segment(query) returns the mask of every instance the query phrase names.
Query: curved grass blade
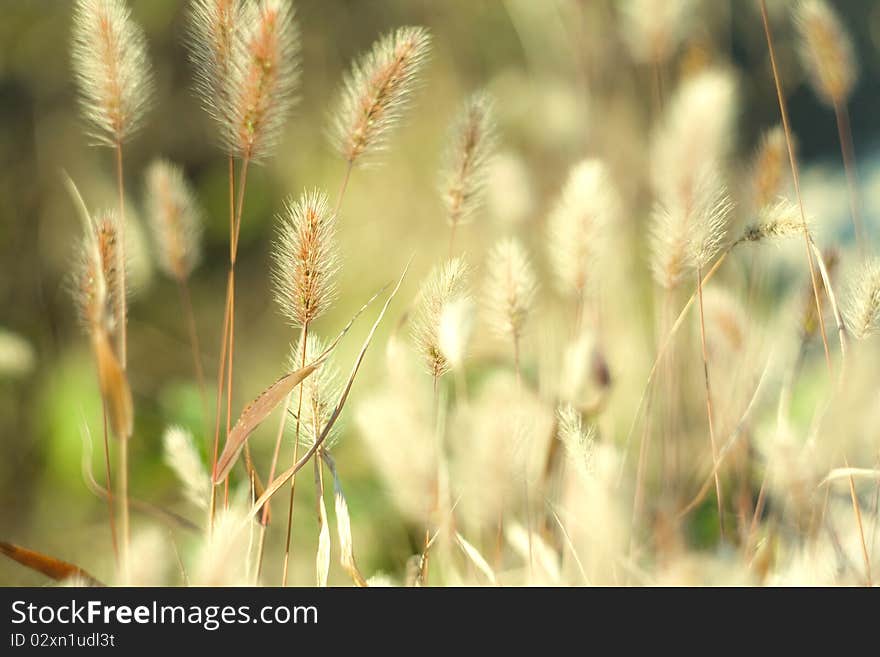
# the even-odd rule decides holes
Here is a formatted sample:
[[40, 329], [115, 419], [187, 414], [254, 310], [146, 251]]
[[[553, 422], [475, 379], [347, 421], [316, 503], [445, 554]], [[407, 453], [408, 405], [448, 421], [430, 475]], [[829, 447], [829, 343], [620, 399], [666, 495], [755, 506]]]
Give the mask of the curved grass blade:
[[[321, 446], [341, 413], [361, 364], [374, 335], [389, 306], [399, 289], [405, 277], [411, 262], [411, 258], [382, 308], [362, 346], [339, 400], [322, 432], [306, 452], [294, 465], [271, 482], [264, 493], [255, 503], [248, 514], [248, 520], [259, 512], [262, 506], [304, 466]], [[336, 341], [326, 350], [328, 351], [335, 345]]]
[[0, 553], [4, 554], [13, 560], [30, 569], [43, 574], [56, 581], [62, 581], [72, 578], [77, 578], [87, 583], [91, 586], [105, 586], [102, 583], [83, 569], [75, 565], [29, 549], [0, 540]]
[[[214, 484], [220, 483], [229, 473], [251, 434], [286, 397], [292, 390], [310, 375], [323, 363], [360, 315], [378, 296], [385, 288], [384, 286], [370, 298], [357, 312], [327, 348], [306, 366], [283, 376], [262, 393], [243, 410], [227, 440], [212, 476]], [[259, 497], [260, 501], [266, 496], [264, 491]]]

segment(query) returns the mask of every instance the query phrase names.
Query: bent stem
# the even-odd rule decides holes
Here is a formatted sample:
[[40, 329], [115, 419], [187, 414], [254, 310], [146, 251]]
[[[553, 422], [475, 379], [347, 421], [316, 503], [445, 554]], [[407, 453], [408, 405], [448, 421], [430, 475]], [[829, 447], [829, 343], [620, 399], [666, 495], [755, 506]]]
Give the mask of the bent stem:
[[724, 540], [723, 498], [718, 469], [718, 451], [715, 436], [712, 399], [710, 381], [704, 312], [702, 276], [702, 268], [698, 268], [697, 272], [698, 282], [697, 288], [698, 292], [701, 345], [704, 377], [709, 434], [712, 454], [719, 521], [720, 537]]

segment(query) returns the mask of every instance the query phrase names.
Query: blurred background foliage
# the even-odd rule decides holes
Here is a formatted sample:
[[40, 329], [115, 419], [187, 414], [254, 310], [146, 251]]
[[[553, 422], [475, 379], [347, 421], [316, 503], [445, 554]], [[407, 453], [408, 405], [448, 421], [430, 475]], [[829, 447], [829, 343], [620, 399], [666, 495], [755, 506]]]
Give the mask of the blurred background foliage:
[[[335, 195], [345, 168], [325, 138], [328, 116], [341, 76], [352, 58], [396, 25], [423, 24], [434, 34], [434, 53], [414, 108], [378, 166], [356, 170], [341, 211], [341, 300], [318, 324], [317, 331], [331, 337], [370, 294], [396, 276], [412, 254], [412, 273], [372, 348], [354, 390], [352, 404], [382, 376], [384, 342], [431, 265], [446, 256], [447, 233], [435, 180], [448, 124], [460, 102], [471, 92], [484, 87], [496, 97], [503, 151], [493, 170], [487, 206], [467, 232], [467, 251], [478, 263], [486, 243], [511, 230], [539, 245], [547, 209], [572, 163], [590, 153], [605, 158], [629, 203], [625, 229], [641, 240], [648, 209], [644, 197], [645, 139], [654, 113], [650, 68], [634, 62], [624, 46], [612, 0], [296, 0], [304, 44], [301, 100], [289, 122], [277, 156], [249, 176], [238, 269], [235, 412], [283, 372], [293, 334], [275, 310], [268, 281], [273, 218], [286, 196], [317, 185]], [[77, 108], [69, 58], [71, 3], [61, 0], [0, 0], [0, 344], [3, 366], [0, 376], [0, 537], [73, 561], [104, 578], [112, 573], [105, 505], [84, 486], [80, 469], [83, 426], [92, 429], [99, 480], [100, 405], [90, 350], [76, 323], [66, 281], [81, 228], [62, 182], [62, 170], [74, 177], [91, 209], [113, 206], [115, 192], [110, 151], [89, 146]], [[192, 73], [183, 44], [186, 2], [179, 0], [131, 0], [134, 17], [146, 30], [157, 81], [156, 99], [143, 131], [125, 148], [127, 204], [135, 228], [143, 215], [143, 171], [154, 157], [167, 157], [183, 167], [206, 212], [205, 256], [191, 283], [209, 388], [214, 390], [228, 256], [226, 163], [192, 89]], [[207, 436], [175, 284], [156, 272], [145, 230], [131, 230], [140, 245], [132, 250], [133, 299], [130, 307], [129, 368], [136, 408], [131, 493], [193, 517], [162, 458], [161, 434], [172, 422], [192, 429], [206, 453]], [[742, 107], [734, 150], [748, 157], [761, 132], [779, 120], [756, 3], [714, 0], [700, 6], [699, 26], [669, 66], [668, 89], [682, 70], [730, 60], [738, 71]], [[349, 417], [336, 458], [352, 511], [356, 549], [364, 572], [400, 572], [407, 557], [418, 549], [419, 531], [399, 517]], [[868, 165], [879, 133], [880, 5], [873, 0], [835, 1], [856, 42], [862, 76], [849, 107], [867, 195], [878, 198], [878, 174]], [[794, 55], [793, 32], [782, 2], [772, 2], [783, 73], [801, 156], [817, 181], [841, 175], [834, 119], [807, 87]], [[312, 478], [305, 476], [294, 534], [294, 583], [311, 583], [316, 538]], [[652, 315], [644, 249], [636, 248], [626, 256], [647, 282], [625, 307], [642, 319]], [[846, 198], [823, 205], [822, 226], [847, 239]], [[270, 422], [251, 439], [262, 473], [268, 467], [275, 422]], [[0, 559], [0, 584], [40, 584], [44, 579]], [[363, 320], [338, 351], [338, 364], [346, 371], [366, 326]], [[267, 579], [273, 581], [282, 530], [275, 528], [267, 555]], [[617, 380], [631, 400], [644, 379]], [[332, 582], [345, 583], [344, 575], [334, 566]], [[150, 521], [135, 514], [134, 526]], [[876, 224], [876, 202], [868, 218]]]

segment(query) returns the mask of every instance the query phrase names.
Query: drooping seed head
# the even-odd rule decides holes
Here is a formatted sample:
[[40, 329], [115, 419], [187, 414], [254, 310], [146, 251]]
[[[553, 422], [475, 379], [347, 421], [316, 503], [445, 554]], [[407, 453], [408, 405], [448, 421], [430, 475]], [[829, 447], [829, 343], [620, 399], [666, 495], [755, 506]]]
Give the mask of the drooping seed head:
[[123, 142], [139, 129], [149, 105], [154, 86], [144, 32], [131, 18], [131, 13], [124, 0], [76, 0], [73, 16], [72, 62], [83, 114], [92, 127], [91, 136], [100, 144], [113, 146]]
[[798, 206], [787, 199], [780, 197], [774, 204], [766, 204], [759, 210], [759, 221], [745, 228], [737, 243], [746, 242], [757, 242], [769, 239], [781, 239], [801, 234], [803, 230], [803, 224]]
[[235, 31], [234, 45], [229, 87], [229, 109], [222, 118], [226, 124], [224, 134], [227, 147], [231, 153], [243, 159], [259, 161], [269, 156], [280, 138], [286, 118], [296, 99], [295, 93], [300, 79], [300, 36], [293, 6], [290, 0], [262, 0], [258, 3], [246, 3], [241, 18], [241, 28]]
[[273, 279], [276, 300], [283, 315], [297, 326], [305, 326], [319, 317], [331, 304], [335, 295], [335, 276], [339, 269], [336, 241], [336, 216], [331, 209], [325, 194], [317, 190], [303, 193], [297, 201], [286, 200], [284, 213], [278, 217], [279, 225], [273, 251]]
[[451, 364], [440, 347], [439, 332], [443, 308], [457, 299], [468, 296], [466, 286], [467, 268], [462, 258], [454, 258], [434, 268], [421, 287], [417, 301], [417, 310], [412, 325], [413, 338], [422, 354], [429, 373], [436, 378], [441, 376], [450, 370]]
[[848, 328], [855, 338], [861, 340], [880, 333], [880, 260], [874, 259], [863, 265], [851, 282], [845, 312]]
[[495, 245], [489, 253], [487, 265], [487, 277], [485, 291], [486, 309], [490, 326], [495, 333], [503, 337], [518, 339], [522, 334], [534, 301], [537, 290], [536, 275], [526, 252], [521, 243], [513, 238], [507, 238]]
[[493, 114], [493, 102], [487, 94], [479, 91], [468, 99], [450, 130], [449, 142], [440, 176], [440, 190], [446, 210], [447, 223], [453, 227], [467, 222], [481, 205], [490, 162], [497, 140]]
[[804, 0], [797, 6], [795, 20], [801, 40], [800, 51], [804, 67], [809, 74], [815, 91], [822, 100], [830, 105], [841, 104], [846, 101], [855, 85], [858, 75], [857, 64], [851, 39], [836, 13], [825, 0]]
[[597, 263], [605, 245], [605, 236], [618, 211], [619, 200], [605, 165], [599, 160], [587, 159], [574, 166], [548, 220], [548, 259], [552, 266], [559, 289], [566, 295], [580, 297], [596, 282]]
[[168, 275], [182, 282], [187, 278], [198, 263], [201, 253], [202, 213], [180, 167], [167, 161], [157, 160], [147, 170], [146, 179], [148, 215], [157, 251], [159, 266]]
[[196, 81], [195, 88], [205, 110], [224, 130], [233, 120], [231, 113], [233, 92], [231, 72], [238, 31], [241, 27], [243, 8], [242, 0], [193, 0], [190, 6], [187, 42], [190, 58], [195, 69]]
[[346, 75], [333, 118], [333, 132], [337, 147], [344, 160], [353, 164], [369, 153], [382, 150], [390, 133], [400, 121], [409, 104], [419, 76], [430, 50], [430, 35], [423, 27], [401, 27], [378, 40], [370, 50], [353, 63], [350, 72]]
[[781, 126], [776, 126], [764, 133], [752, 164], [752, 181], [755, 206], [759, 210], [772, 203], [782, 193], [788, 170], [788, 159], [785, 134]]
[[[308, 449], [313, 445], [329, 421], [342, 391], [341, 373], [332, 360], [328, 359], [312, 374], [302, 382], [302, 410], [300, 418], [300, 444]], [[288, 361], [290, 372], [300, 368], [303, 362], [310, 363], [326, 350], [327, 343], [314, 333], [309, 333], [305, 344], [305, 361], [303, 361], [303, 341], [299, 340], [291, 351]], [[330, 450], [336, 445], [341, 434], [341, 425], [336, 421], [322, 444], [323, 449]]]

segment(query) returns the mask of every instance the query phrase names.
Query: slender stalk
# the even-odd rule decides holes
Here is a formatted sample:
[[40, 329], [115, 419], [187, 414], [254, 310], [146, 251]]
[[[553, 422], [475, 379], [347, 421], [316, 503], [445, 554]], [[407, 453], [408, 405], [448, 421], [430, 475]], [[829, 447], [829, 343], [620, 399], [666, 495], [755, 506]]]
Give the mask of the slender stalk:
[[[119, 288], [118, 292], [120, 305], [119, 347], [120, 362], [124, 372], [127, 368], [127, 310], [126, 287], [126, 238], [125, 223], [123, 162], [122, 151], [122, 142], [117, 140], [116, 145], [116, 164], [119, 210], [119, 244], [121, 265], [119, 269]], [[120, 492], [122, 508], [122, 540], [121, 561], [124, 581], [128, 584], [129, 574], [128, 556], [130, 539], [128, 485], [128, 441], [131, 436], [120, 436]]]
[[117, 569], [119, 569], [120, 563], [119, 549], [118, 547], [112, 486], [109, 443], [108, 434], [108, 421], [106, 400], [102, 397], [103, 433], [105, 474], [108, 510], [112, 545], [114, 557]]
[[[229, 318], [227, 362], [226, 434], [227, 438], [231, 430], [232, 418], [232, 400], [234, 373], [234, 353], [235, 337], [234, 333], [235, 321], [235, 268], [246, 185], [247, 175], [250, 158], [246, 155], [242, 160], [237, 201], [237, 207], [230, 237], [230, 270], [228, 291], [229, 299]], [[228, 474], [224, 481], [224, 504], [228, 507], [229, 479]], [[249, 461], [249, 447], [245, 445], [246, 457]]]
[[313, 460], [314, 470], [314, 477], [316, 488], [316, 512], [318, 523], [319, 535], [323, 528], [324, 519], [321, 512], [321, 506], [324, 495], [323, 462], [321, 456], [323, 452], [323, 447], [317, 451]]
[[353, 167], [353, 162], [349, 161], [347, 164], [344, 176], [337, 196], [337, 200], [334, 207], [334, 214], [338, 214], [341, 207], [342, 200], [348, 185]]
[[124, 200], [124, 188], [122, 146], [122, 142], [117, 140], [115, 149], [119, 212], [119, 245], [121, 266], [119, 273], [119, 292], [121, 313], [118, 344], [121, 365], [125, 370], [127, 366], [127, 310], [126, 287], [126, 228]]
[[[231, 291], [234, 281], [231, 268], [227, 281], [221, 344], [221, 351], [218, 368], [218, 385], [216, 403], [215, 430], [212, 463], [212, 474], [216, 468], [216, 464], [219, 452], [219, 439], [220, 421], [222, 409], [222, 394], [226, 369], [230, 310]], [[228, 168], [229, 214], [230, 253], [231, 260], [235, 226], [235, 185], [234, 158], [230, 153], [227, 158]], [[209, 518], [209, 527], [213, 530], [216, 504], [216, 491], [212, 485]]]
[[802, 221], [802, 227], [811, 280], [825, 355], [827, 368], [830, 376], [833, 372], [824, 321], [822, 306], [819, 294], [817, 278], [810, 247], [810, 238], [803, 201], [800, 189], [799, 171], [794, 152], [792, 136], [786, 103], [777, 66], [772, 36], [766, 5], [766, 0], [758, 0], [761, 11], [764, 30], [768, 48], [769, 54], [786, 141], [791, 170]]
[[200, 346], [193, 307], [188, 282], [186, 278], [180, 278], [178, 281], [178, 287], [187, 328], [194, 362], [194, 368], [199, 389], [204, 413], [205, 423], [208, 423], [208, 406], [206, 386], [203, 369], [201, 361], [201, 353]]
[[717, 466], [718, 462], [718, 451], [715, 436], [712, 399], [710, 382], [704, 313], [702, 277], [702, 269], [698, 268], [697, 274], [698, 282], [698, 292], [701, 344], [705, 388], [706, 394], [706, 402], [709, 432], [712, 454], [719, 521], [720, 535], [723, 541], [724, 533], [723, 500], [719, 474]]
[[860, 254], [864, 256], [869, 243], [866, 236], [858, 199], [858, 177], [848, 111], [846, 104], [841, 102], [834, 102], [834, 109], [840, 145], [847, 183], [849, 200], [856, 241]]
[[[219, 450], [220, 422], [222, 407], [222, 396], [224, 384], [226, 357], [226, 351], [228, 344], [229, 312], [229, 289], [230, 281], [228, 276], [227, 286], [226, 303], [224, 314], [224, 321], [222, 333], [220, 361], [217, 382], [215, 426], [212, 462], [212, 473], [216, 470], [216, 466]], [[209, 522], [209, 526], [212, 531], [216, 505], [216, 490], [213, 484], [210, 503]]]
[[[289, 560], [295, 493], [296, 476], [294, 475], [291, 480], [285, 547], [285, 552], [283, 560], [282, 577], [282, 586], [287, 586]], [[301, 384], [298, 388], [298, 398], [295, 429], [295, 434], [294, 451], [292, 463], [297, 463], [301, 421], [301, 417], [303, 393], [303, 387]], [[307, 349], [307, 342], [309, 326], [307, 322], [302, 328], [301, 340], [302, 348], [302, 356], [301, 367], [305, 367], [306, 363]]]
[[[865, 564], [866, 578], [866, 585], [872, 588], [872, 580], [871, 563], [868, 552], [858, 498], [855, 489], [854, 479], [852, 475], [849, 476], [849, 486], [852, 503], [855, 517], [860, 537], [862, 553]], [[845, 465], [849, 468], [849, 465], [844, 458]]]
[[130, 577], [129, 551], [130, 539], [130, 524], [128, 494], [128, 447], [129, 437], [124, 437], [119, 440], [120, 446], [119, 452], [120, 486], [120, 494], [122, 501], [121, 523], [122, 541], [121, 555], [122, 573], [123, 582], [128, 586]]

